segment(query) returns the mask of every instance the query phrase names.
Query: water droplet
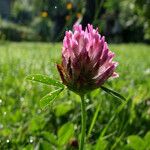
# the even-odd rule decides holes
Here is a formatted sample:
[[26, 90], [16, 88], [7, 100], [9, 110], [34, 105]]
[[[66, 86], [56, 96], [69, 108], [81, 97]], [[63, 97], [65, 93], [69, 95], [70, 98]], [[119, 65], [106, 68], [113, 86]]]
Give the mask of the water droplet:
[[95, 132], [95, 129], [93, 127], [92, 131]]
[[147, 103], [148, 106], [150, 106], [150, 100], [148, 100]]
[[32, 80], [34, 80], [34, 77], [32, 77]]
[[29, 140], [30, 143], [33, 143], [33, 137], [31, 136]]
[[26, 113], [23, 113], [22, 116], [25, 117], [26, 115]]
[[3, 129], [3, 124], [0, 124], [0, 129]]
[[5, 116], [7, 113], [8, 112], [4, 112], [3, 115]]
[[39, 115], [41, 113], [41, 109], [38, 109], [37, 112]]
[[73, 103], [70, 101], [68, 101], [68, 105], [71, 105]]
[[145, 75], [149, 75], [150, 73], [150, 68], [147, 68], [144, 72]]
[[33, 139], [30, 139], [30, 143], [34, 142], [33, 141]]
[[89, 103], [90, 100], [88, 99], [84, 100], [87, 102], [85, 103]]
[[57, 6], [53, 7], [56, 9], [57, 9]]
[[0, 99], [0, 105], [2, 105], [2, 99]]
[[78, 129], [77, 125], [74, 125], [74, 130], [77, 130]]
[[21, 96], [20, 101], [23, 102], [24, 100], [23, 96], [22, 98]]
[[5, 141], [8, 143], [11, 141], [8, 139]]

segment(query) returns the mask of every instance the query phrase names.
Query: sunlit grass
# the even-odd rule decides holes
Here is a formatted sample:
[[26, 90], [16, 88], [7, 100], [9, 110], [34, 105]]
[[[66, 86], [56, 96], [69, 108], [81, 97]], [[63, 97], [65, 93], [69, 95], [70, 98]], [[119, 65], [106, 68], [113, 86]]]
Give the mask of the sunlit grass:
[[[72, 93], [63, 92], [54, 103], [52, 108], [42, 111], [39, 105], [39, 100], [46, 94], [54, 89], [54, 87], [44, 85], [30, 82], [25, 80], [26, 76], [33, 73], [44, 74], [52, 77], [56, 79], [60, 79], [55, 64], [60, 62], [61, 54], [61, 44], [59, 43], [54, 44], [48, 43], [25, 43], [27, 42], [18, 43], [4, 42], [0, 44], [0, 148], [4, 149], [29, 147], [30, 148], [36, 147], [38, 144], [47, 147], [47, 145], [51, 147], [55, 146], [63, 149], [59, 144], [54, 142], [60, 136], [57, 136], [60, 128], [64, 123], [73, 123], [75, 128], [75, 133], [71, 136], [78, 139], [77, 135], [80, 133], [80, 127], [78, 125], [80, 121], [80, 108], [79, 97]], [[127, 98], [129, 102], [127, 104], [115, 117], [114, 121], [110, 125], [104, 136], [106, 139], [108, 148], [113, 147], [120, 147], [126, 144], [126, 138], [130, 135], [135, 134], [143, 136], [148, 132], [150, 119], [149, 114], [148, 104], [150, 97], [150, 59], [149, 55], [150, 51], [150, 46], [143, 44], [121, 44], [117, 45], [110, 45], [110, 49], [116, 53], [116, 59], [119, 63], [117, 71], [121, 76], [113, 81], [109, 81], [106, 85], [119, 92]], [[114, 114], [120, 104], [117, 100], [105, 94], [101, 95], [98, 89], [87, 96], [87, 102], [88, 124], [87, 128], [90, 128], [90, 123], [98, 106], [97, 118], [88, 140], [89, 145], [86, 146], [90, 149], [91, 145], [95, 145], [100, 135], [105, 128], [110, 119]], [[54, 138], [53, 143], [51, 138]], [[68, 140], [65, 144], [69, 143]]]

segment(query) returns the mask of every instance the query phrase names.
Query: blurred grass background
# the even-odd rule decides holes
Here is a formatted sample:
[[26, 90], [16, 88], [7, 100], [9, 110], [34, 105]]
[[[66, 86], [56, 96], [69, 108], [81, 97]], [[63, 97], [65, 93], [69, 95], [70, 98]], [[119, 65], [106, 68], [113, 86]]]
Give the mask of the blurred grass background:
[[[61, 54], [61, 44], [36, 43], [20, 42], [22, 43], [1, 42], [0, 47], [0, 117], [0, 149], [70, 149], [77, 149], [77, 147], [72, 144], [72, 140], [77, 140], [80, 132], [80, 102], [79, 97], [72, 93], [64, 91], [57, 99], [49, 109], [41, 110], [39, 104], [39, 100], [46, 94], [54, 89], [54, 87], [36, 83], [32, 83], [25, 80], [26, 76], [33, 73], [44, 74], [59, 80], [59, 76], [56, 69], [56, 63], [60, 62]], [[143, 144], [143, 149], [148, 141], [144, 141], [144, 136], [150, 131], [150, 103], [150, 77], [149, 79], [150, 72], [149, 45], [141, 44], [111, 44], [109, 48], [117, 54], [116, 60], [120, 63], [116, 71], [120, 74], [120, 77], [112, 81], [107, 82], [107, 85], [121, 93], [127, 98], [127, 102], [124, 106], [114, 98], [99, 90], [94, 91], [88, 95], [86, 100], [88, 117], [88, 132], [93, 116], [97, 109], [97, 118], [93, 129], [87, 140], [88, 142], [87, 149], [99, 149], [103, 147], [106, 149], [137, 149], [140, 140]], [[62, 131], [64, 136], [60, 136]], [[146, 147], [150, 146], [148, 142]], [[143, 138], [139, 140], [140, 137]]]

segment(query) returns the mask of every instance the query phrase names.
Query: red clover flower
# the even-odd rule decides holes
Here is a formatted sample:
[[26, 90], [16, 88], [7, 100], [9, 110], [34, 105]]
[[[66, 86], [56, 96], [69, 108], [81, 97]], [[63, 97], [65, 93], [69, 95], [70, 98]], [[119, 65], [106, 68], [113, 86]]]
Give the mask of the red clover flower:
[[106, 42], [104, 36], [102, 36], [98, 33], [98, 29], [93, 29], [93, 25], [92, 27], [89, 23], [84, 32], [81, 25], [75, 24], [73, 28], [74, 32], [68, 31], [67, 30], [63, 41], [62, 56], [62, 63], [59, 65], [57, 65], [58, 70], [60, 74], [62, 80], [65, 85], [71, 90], [79, 94], [84, 94], [89, 91], [93, 90], [100, 87], [108, 78], [113, 77], [118, 77], [118, 74], [114, 72], [118, 63], [111, 60], [114, 58], [114, 53], [110, 51]]

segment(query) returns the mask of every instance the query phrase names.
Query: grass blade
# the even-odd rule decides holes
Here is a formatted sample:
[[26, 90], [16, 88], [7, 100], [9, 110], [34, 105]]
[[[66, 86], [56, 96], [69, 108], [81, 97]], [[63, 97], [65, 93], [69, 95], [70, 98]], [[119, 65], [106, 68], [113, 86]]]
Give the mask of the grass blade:
[[89, 138], [93, 129], [94, 126], [97, 118], [98, 116], [99, 111], [100, 109], [101, 103], [99, 103], [94, 114], [91, 125], [90, 126], [87, 136], [87, 138]]
[[128, 102], [129, 100], [128, 98], [127, 101], [125, 101], [118, 107], [113, 115], [110, 119], [106, 126], [102, 131], [99, 138], [105, 137], [104, 136], [105, 134], [108, 129], [113, 122], [116, 117], [123, 109]]
[[111, 89], [107, 88], [103, 86], [101, 86], [101, 89], [105, 91], [107, 93], [121, 100], [125, 101], [126, 100], [122, 95], [115, 91]]

